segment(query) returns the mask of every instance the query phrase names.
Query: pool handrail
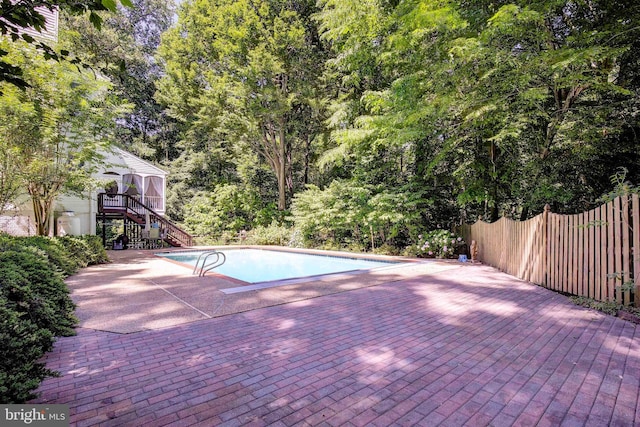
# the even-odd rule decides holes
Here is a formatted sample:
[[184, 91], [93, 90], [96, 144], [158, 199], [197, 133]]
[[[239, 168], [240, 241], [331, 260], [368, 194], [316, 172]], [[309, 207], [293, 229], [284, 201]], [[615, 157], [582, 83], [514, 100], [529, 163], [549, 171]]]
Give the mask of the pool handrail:
[[207, 254], [211, 252], [218, 252], [214, 250], [211, 251], [204, 251], [200, 253], [194, 267], [192, 274], [193, 275], [195, 274], [197, 270], [201, 259], [203, 255]]
[[[206, 264], [206, 260], [210, 255], [214, 255], [213, 253], [209, 254], [204, 258], [203, 263], [200, 274], [200, 277], [202, 277], [209, 271], [224, 264], [226, 261], [226, 256], [224, 253], [220, 252], [216, 252], [215, 255], [217, 256], [215, 261], [209, 264]], [[223, 261], [219, 262], [220, 258], [221, 255], [222, 256], [222, 260]]]
[[[192, 274], [195, 274], [200, 264], [200, 260], [202, 259], [202, 265], [198, 274], [199, 277], [202, 277], [209, 271], [224, 264], [226, 261], [226, 255], [223, 253], [216, 250], [209, 250], [201, 253], [198, 258], [194, 267]], [[207, 260], [211, 255], [216, 255], [216, 260], [207, 265]], [[220, 262], [220, 256], [222, 256], [222, 262]]]

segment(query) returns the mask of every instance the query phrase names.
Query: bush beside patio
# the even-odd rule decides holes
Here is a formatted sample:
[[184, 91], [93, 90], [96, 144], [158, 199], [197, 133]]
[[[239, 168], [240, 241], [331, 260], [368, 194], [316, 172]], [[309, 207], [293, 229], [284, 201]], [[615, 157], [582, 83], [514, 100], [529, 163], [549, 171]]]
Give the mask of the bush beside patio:
[[0, 403], [20, 403], [34, 397], [33, 392], [43, 379], [57, 374], [47, 369], [40, 360], [44, 354], [52, 349], [56, 337], [73, 335], [77, 320], [74, 314], [75, 306], [70, 297], [68, 288], [62, 279], [88, 265], [105, 262], [109, 260], [98, 236], [35, 237], [13, 237], [0, 233]]

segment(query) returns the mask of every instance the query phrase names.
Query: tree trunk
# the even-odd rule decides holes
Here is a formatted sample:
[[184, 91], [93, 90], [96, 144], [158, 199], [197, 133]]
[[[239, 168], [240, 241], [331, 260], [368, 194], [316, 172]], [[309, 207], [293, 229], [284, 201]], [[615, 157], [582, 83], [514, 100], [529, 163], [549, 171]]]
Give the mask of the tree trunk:
[[260, 153], [266, 158], [277, 179], [278, 193], [278, 208], [281, 212], [286, 209], [287, 195], [287, 173], [286, 140], [284, 126], [281, 119], [279, 129], [272, 123], [266, 123], [263, 128], [262, 141], [257, 148]]
[[278, 181], [278, 210], [283, 211], [286, 209], [286, 204], [287, 200], [286, 195], [286, 146], [284, 124], [282, 123], [283, 119], [280, 124], [282, 126], [279, 130], [279, 152], [277, 157], [279, 158], [278, 171], [276, 172]]
[[498, 171], [497, 164], [496, 164], [498, 156], [498, 148], [494, 141], [491, 141], [489, 147], [489, 155], [492, 166], [491, 183], [491, 190], [493, 201], [493, 205], [490, 214], [490, 222], [496, 222], [499, 218], [499, 204], [498, 200], [499, 196]]
[[30, 183], [28, 187], [28, 192], [31, 198], [36, 226], [37, 235], [42, 236], [48, 236], [51, 232], [51, 218], [55, 201], [56, 198], [62, 185], [60, 182], [52, 181], [44, 185], [35, 183]]
[[46, 236], [50, 235], [51, 229], [51, 221], [50, 221], [52, 209], [53, 201], [46, 199], [48, 198], [42, 199], [36, 196], [32, 195], [32, 204], [34, 211], [34, 217], [36, 225], [36, 229], [37, 235], [42, 236]]
[[312, 136], [308, 135], [306, 136], [305, 145], [304, 170], [304, 174], [303, 181], [305, 185], [309, 184], [309, 178], [311, 158], [311, 137]]

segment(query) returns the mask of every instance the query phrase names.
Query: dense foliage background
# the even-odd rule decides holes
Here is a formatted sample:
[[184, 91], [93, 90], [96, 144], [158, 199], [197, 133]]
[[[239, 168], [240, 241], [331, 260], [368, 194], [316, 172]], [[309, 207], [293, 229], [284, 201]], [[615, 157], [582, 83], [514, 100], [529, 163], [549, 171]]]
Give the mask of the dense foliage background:
[[[499, 216], [526, 219], [540, 213], [547, 202], [558, 213], [578, 213], [596, 206], [614, 190], [636, 191], [640, 178], [640, 3], [636, 0], [463, 0], [182, 0], [178, 8], [172, 0], [50, 0], [38, 4], [62, 9], [58, 44], [44, 44], [20, 32], [25, 25], [42, 28], [42, 16], [33, 13], [33, 2], [2, 2], [0, 28], [6, 36], [0, 40], [0, 214], [26, 192], [33, 202], [39, 234], [47, 234], [54, 202], [60, 193], [87, 190], [99, 148], [113, 142], [170, 170], [168, 214], [204, 243], [237, 241], [241, 230], [248, 230], [246, 243], [343, 248], [429, 256], [452, 256], [465, 243], [450, 231], [455, 225], [481, 218], [494, 222]], [[0, 402], [24, 402], [49, 372], [38, 360], [51, 347], [55, 336], [71, 334], [76, 320], [63, 277], [88, 264], [106, 261], [100, 238], [15, 239], [0, 234]]]
[[294, 245], [399, 250], [417, 244], [419, 234], [482, 218], [493, 221], [502, 216], [524, 219], [537, 215], [548, 202], [554, 212], [577, 213], [593, 207], [612, 187], [610, 177], [623, 171], [624, 179], [640, 183], [640, 152], [638, 148], [640, 67], [640, 4], [634, 0], [452, 1], [440, 0], [183, 0], [177, 8], [171, 1], [137, 0], [114, 15], [103, 15], [101, 33], [77, 15], [63, 17], [60, 44], [112, 84], [110, 91], [132, 106], [117, 122], [116, 139], [122, 146], [170, 170], [168, 214], [197, 236], [200, 243], [232, 240], [243, 228], [259, 241], [290, 241]]
[[401, 248], [415, 241], [421, 232], [477, 219], [496, 220], [500, 215], [524, 219], [540, 213], [547, 202], [555, 212], [574, 213], [593, 207], [611, 186], [610, 177], [623, 166], [630, 181], [640, 182], [640, 152], [638, 145], [640, 6], [636, 1], [577, 1], [467, 2], [420, 0], [392, 1], [361, 1], [195, 0], [181, 4], [177, 23], [163, 35], [157, 56], [166, 71], [158, 82], [156, 97], [180, 126], [173, 160], [171, 213], [200, 235], [213, 237], [283, 221], [298, 231], [309, 245], [373, 247], [385, 245]]

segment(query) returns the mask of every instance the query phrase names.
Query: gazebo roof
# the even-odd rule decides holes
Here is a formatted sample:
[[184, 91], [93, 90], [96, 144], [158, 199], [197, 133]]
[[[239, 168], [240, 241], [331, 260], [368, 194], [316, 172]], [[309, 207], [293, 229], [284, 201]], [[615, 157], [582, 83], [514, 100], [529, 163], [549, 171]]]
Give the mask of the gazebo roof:
[[116, 147], [112, 149], [112, 155], [116, 158], [112, 161], [131, 170], [129, 172], [143, 176], [164, 176], [168, 175], [168, 172], [126, 151]]

